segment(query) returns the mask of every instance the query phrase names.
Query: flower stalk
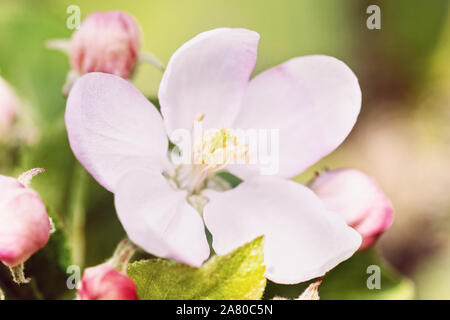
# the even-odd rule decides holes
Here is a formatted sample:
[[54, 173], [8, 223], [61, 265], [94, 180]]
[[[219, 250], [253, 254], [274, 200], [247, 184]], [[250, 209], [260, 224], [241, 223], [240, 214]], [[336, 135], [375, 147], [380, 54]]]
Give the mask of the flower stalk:
[[72, 221], [71, 225], [72, 253], [72, 260], [77, 266], [84, 267], [85, 247], [85, 229], [86, 211], [84, 206], [87, 190], [87, 174], [83, 168], [77, 163], [74, 171], [72, 195], [70, 202], [71, 217]]
[[160, 59], [150, 52], [144, 52], [146, 53], [141, 53], [139, 56], [139, 62], [142, 63], [147, 63], [155, 67], [161, 71], [163, 72], [165, 71], [165, 67], [163, 63], [160, 60]]

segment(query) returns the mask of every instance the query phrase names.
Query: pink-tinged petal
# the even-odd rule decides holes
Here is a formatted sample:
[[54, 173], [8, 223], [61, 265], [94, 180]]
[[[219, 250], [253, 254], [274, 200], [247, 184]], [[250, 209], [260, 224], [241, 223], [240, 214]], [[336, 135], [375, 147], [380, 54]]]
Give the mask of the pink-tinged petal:
[[360, 233], [363, 238], [361, 249], [371, 246], [386, 229], [389, 228], [393, 221], [393, 210], [391, 202], [383, 192], [377, 183], [374, 178], [368, 176], [360, 171], [353, 169], [339, 169], [337, 170], [327, 171], [321, 174], [311, 183], [310, 187], [323, 201], [328, 209], [342, 215], [348, 224], [353, 227]]
[[104, 263], [94, 267], [87, 268], [84, 272], [81, 284], [81, 287], [78, 291], [79, 298], [82, 300], [138, 300], [136, 285], [132, 279], [112, 267], [108, 263]]
[[360, 246], [361, 238], [357, 232], [346, 225], [345, 221], [339, 216], [326, 210], [320, 199], [309, 189], [292, 181], [279, 179], [274, 177], [258, 177], [244, 182], [234, 189], [224, 192], [208, 192], [211, 201], [205, 206], [204, 213], [205, 224], [213, 236], [213, 248], [219, 254], [225, 254], [260, 235], [265, 235], [265, 245], [264, 250], [266, 270], [266, 276], [271, 280], [278, 283], [291, 284], [302, 282], [321, 276], [341, 262], [349, 258]]
[[[249, 128], [260, 129], [279, 129], [279, 170], [278, 174], [284, 177], [291, 177], [300, 173], [339, 146], [347, 136], [355, 124], [361, 105], [361, 93], [357, 78], [349, 68], [342, 62], [334, 58], [326, 56], [307, 56], [298, 58], [294, 58], [257, 76], [250, 81], [240, 113], [237, 118], [234, 127], [245, 129]], [[235, 173], [244, 178], [245, 173], [241, 165]]]
[[139, 168], [154, 168], [162, 170], [167, 160], [168, 141], [164, 129], [161, 117], [156, 109], [131, 83], [117, 76], [101, 73], [89, 73], [79, 79], [71, 90], [67, 103], [65, 118], [70, 145], [76, 157], [98, 182], [110, 191], [114, 192], [117, 181], [127, 170]]
[[198, 212], [186, 202], [186, 192], [173, 189], [165, 178], [159, 172], [137, 171], [128, 172], [121, 180], [115, 193], [115, 203], [118, 216], [130, 239], [145, 250], [150, 253], [160, 257], [169, 258], [194, 266], [199, 266], [209, 257], [209, 246], [207, 241], [203, 222]]
[[162, 111], [167, 131], [170, 135], [176, 129], [191, 129], [195, 118], [200, 112], [206, 115], [204, 122], [205, 127], [212, 128], [229, 127], [236, 115], [241, 105], [242, 99], [257, 58], [257, 46], [260, 36], [255, 32], [243, 29], [235, 29], [221, 28], [202, 33], [186, 43], [178, 49], [170, 59], [160, 85], [159, 96]]
[[32, 255], [47, 244], [49, 238], [50, 228], [50, 224], [46, 209], [40, 197], [34, 190], [27, 188], [16, 179], [0, 175], [0, 261], [11, 268], [25, 262]]

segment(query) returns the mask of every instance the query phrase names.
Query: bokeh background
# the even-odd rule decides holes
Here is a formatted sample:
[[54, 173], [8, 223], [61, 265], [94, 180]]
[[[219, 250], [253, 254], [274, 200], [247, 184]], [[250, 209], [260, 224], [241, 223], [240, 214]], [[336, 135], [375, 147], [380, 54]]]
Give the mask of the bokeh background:
[[[98, 264], [111, 255], [116, 243], [125, 235], [112, 207], [112, 196], [84, 174], [75, 161], [68, 146], [63, 120], [65, 101], [60, 92], [69, 68], [68, 58], [62, 53], [45, 49], [44, 41], [54, 38], [70, 38], [72, 31], [66, 28], [67, 7], [74, 4], [80, 7], [83, 18], [93, 11], [124, 10], [135, 16], [144, 32], [143, 51], [151, 51], [165, 63], [179, 46], [200, 32], [219, 27], [245, 27], [261, 33], [259, 56], [255, 74], [292, 57], [310, 54], [325, 54], [334, 56], [346, 62], [359, 78], [363, 96], [362, 111], [357, 124], [350, 136], [338, 150], [295, 179], [303, 184], [311, 179], [315, 171], [326, 168], [355, 167], [375, 177], [392, 201], [395, 209], [395, 223], [384, 235], [374, 250], [360, 254], [331, 274], [329, 284], [324, 281], [322, 296], [326, 298], [389, 298], [450, 299], [450, 71], [450, 8], [448, 0], [389, 0], [381, 1], [347, 0], [343, 1], [329, 0], [249, 0], [191, 0], [101, 1], [0, 0], [0, 75], [12, 85], [21, 99], [21, 140], [0, 144], [0, 174], [14, 175], [33, 167], [45, 167], [47, 172], [35, 178], [32, 185], [40, 193], [63, 232], [55, 236], [51, 244], [55, 251], [38, 255], [27, 268], [29, 273], [47, 275], [46, 280], [38, 284], [42, 297], [71, 297], [60, 288], [58, 282], [65, 283], [64, 267], [69, 262], [84, 266]], [[155, 98], [161, 76], [158, 70], [148, 65], [137, 68], [133, 81], [149, 98]], [[381, 259], [386, 277], [385, 287], [379, 293], [365, 292], [366, 266], [373, 255]], [[381, 30], [368, 30], [366, 26], [366, 9], [372, 3], [381, 7]], [[14, 288], [9, 282], [7, 271], [0, 267], [0, 286], [8, 288], [9, 297], [28, 298], [37, 292]], [[279, 287], [269, 283], [267, 294], [297, 293], [299, 286]], [[56, 259], [60, 265], [53, 266], [51, 261]], [[59, 273], [59, 280], [49, 277]]]

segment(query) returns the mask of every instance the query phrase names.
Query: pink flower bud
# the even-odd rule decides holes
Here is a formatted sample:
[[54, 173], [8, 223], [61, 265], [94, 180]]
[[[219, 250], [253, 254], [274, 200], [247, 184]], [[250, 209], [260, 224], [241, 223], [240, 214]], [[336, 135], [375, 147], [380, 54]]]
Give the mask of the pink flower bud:
[[101, 72], [113, 74], [125, 78], [129, 77], [136, 65], [139, 55], [141, 31], [135, 19], [130, 15], [120, 11], [110, 11], [108, 12], [97, 12], [90, 15], [84, 20], [80, 27], [73, 35], [70, 45], [69, 55], [72, 68], [81, 74], [92, 72]]
[[310, 187], [324, 202], [328, 210], [335, 212], [342, 215], [348, 224], [359, 232], [363, 239], [360, 249], [364, 249], [372, 245], [384, 231], [392, 224], [393, 218], [393, 209], [391, 203], [374, 179], [355, 169], [340, 169], [325, 172], [319, 175], [312, 183]]
[[104, 263], [97, 266], [85, 269], [82, 280], [81, 287], [78, 291], [78, 294], [81, 300], [138, 300], [135, 283], [131, 278], [112, 267], [108, 263]]
[[10, 86], [0, 77], [0, 136], [2, 136], [8, 132], [12, 126], [16, 116], [17, 110], [19, 106], [18, 98]]
[[44, 205], [39, 195], [33, 190], [27, 187], [16, 179], [6, 176], [0, 175], [0, 259], [6, 266], [13, 267], [20, 265], [24, 262], [37, 251], [46, 245], [49, 238], [50, 230], [50, 222]]

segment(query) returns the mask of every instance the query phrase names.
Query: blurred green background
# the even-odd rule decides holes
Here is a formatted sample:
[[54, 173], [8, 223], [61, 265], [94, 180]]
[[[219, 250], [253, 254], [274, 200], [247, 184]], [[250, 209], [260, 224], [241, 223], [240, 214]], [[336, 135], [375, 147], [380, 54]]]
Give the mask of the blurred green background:
[[[342, 280], [328, 282], [334, 293], [329, 294], [324, 280], [323, 298], [391, 298], [450, 299], [450, 130], [450, 10], [448, 0], [397, 0], [375, 1], [353, 0], [291, 0], [287, 1], [197, 0], [98, 1], [0, 0], [0, 73], [16, 90], [22, 101], [24, 111], [33, 123], [29, 132], [31, 144], [0, 146], [0, 174], [14, 175], [33, 167], [45, 167], [48, 172], [34, 179], [33, 186], [41, 194], [51, 213], [70, 237], [65, 247], [60, 248], [60, 277], [64, 282], [64, 267], [72, 257], [74, 263], [87, 266], [97, 264], [108, 258], [124, 233], [115, 215], [111, 195], [94, 182], [76, 163], [68, 146], [63, 120], [65, 101], [60, 92], [69, 68], [68, 58], [59, 52], [47, 50], [43, 41], [54, 38], [70, 38], [72, 31], [66, 28], [67, 6], [76, 4], [80, 7], [83, 18], [93, 11], [124, 10], [135, 16], [143, 31], [143, 51], [151, 51], [165, 63], [179, 46], [200, 32], [219, 27], [243, 27], [257, 31], [261, 36], [258, 61], [255, 74], [292, 57], [310, 54], [325, 54], [335, 56], [348, 64], [359, 78], [363, 96], [363, 107], [358, 123], [348, 139], [337, 151], [295, 179], [303, 183], [311, 179], [315, 170], [340, 167], [356, 167], [375, 177], [392, 200], [395, 208], [395, 223], [385, 234], [376, 248], [391, 267], [387, 275], [387, 284], [401, 284], [394, 295], [386, 291], [377, 296], [350, 289], [344, 292], [345, 282], [360, 281], [364, 287], [366, 258], [373, 253], [360, 254], [348, 262], [353, 274], [337, 271], [329, 276]], [[160, 72], [147, 64], [138, 68], [134, 78], [135, 85], [150, 98], [155, 98], [161, 76]], [[372, 3], [381, 7], [381, 30], [369, 30], [366, 26], [366, 9]], [[42, 252], [38, 262], [32, 262], [29, 271], [39, 273], [46, 258]], [[5, 275], [0, 278], [0, 286], [10, 287]], [[15, 289], [11, 289], [16, 297], [26, 297]], [[279, 289], [296, 293], [295, 287]], [[276, 286], [269, 285], [268, 291], [277, 291]], [[47, 296], [61, 297], [59, 292]], [[79, 211], [86, 213], [85, 217], [77, 215]]]

